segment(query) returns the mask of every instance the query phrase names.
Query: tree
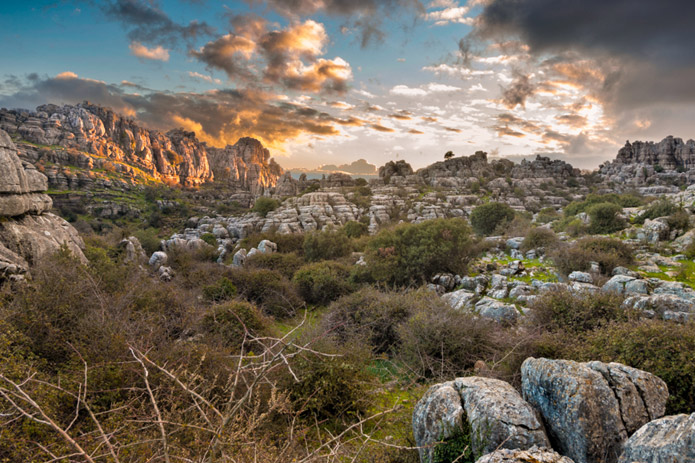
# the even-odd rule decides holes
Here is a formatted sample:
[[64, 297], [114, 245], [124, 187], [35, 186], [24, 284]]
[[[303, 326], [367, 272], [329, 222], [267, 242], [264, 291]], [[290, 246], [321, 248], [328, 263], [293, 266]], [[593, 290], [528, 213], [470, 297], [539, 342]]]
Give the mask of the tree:
[[453, 151], [449, 150], [451, 151], [447, 151], [444, 156], [445, 160], [447, 160], [453, 158], [455, 156], [453, 152]]
[[504, 223], [513, 221], [514, 216], [514, 210], [506, 204], [497, 202], [490, 202], [475, 208], [471, 214], [470, 219], [473, 230], [480, 235], [491, 235], [498, 227]]

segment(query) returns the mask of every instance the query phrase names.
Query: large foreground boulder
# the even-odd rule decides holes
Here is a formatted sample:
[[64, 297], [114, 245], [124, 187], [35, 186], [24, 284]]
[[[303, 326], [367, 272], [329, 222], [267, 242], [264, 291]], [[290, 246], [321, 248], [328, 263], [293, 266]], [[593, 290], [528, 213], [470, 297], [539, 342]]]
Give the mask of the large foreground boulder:
[[623, 453], [618, 463], [686, 463], [695, 462], [695, 413], [688, 415], [684, 414], [665, 417], [649, 422], [632, 435], [625, 444]]
[[527, 450], [517, 450], [501, 449], [486, 455], [477, 460], [476, 463], [574, 463], [570, 458], [562, 456], [551, 449], [545, 448], [539, 448], [535, 446]]
[[527, 449], [534, 446], [549, 447], [550, 444], [542, 424], [529, 404], [523, 400], [516, 390], [509, 384], [493, 378], [467, 377], [432, 386], [416, 405], [413, 414], [413, 428], [416, 444], [419, 448], [421, 462], [433, 462], [435, 444], [456, 435], [457, 431], [464, 429], [470, 429], [473, 451], [477, 454], [486, 454], [499, 448], [516, 449]]
[[529, 358], [521, 365], [523, 396], [540, 411], [555, 449], [579, 463], [613, 463], [617, 460], [628, 437], [647, 422], [663, 416], [668, 393], [666, 384], [659, 378], [649, 373], [616, 363], [605, 364], [600, 362], [581, 363], [564, 360], [554, 360]]

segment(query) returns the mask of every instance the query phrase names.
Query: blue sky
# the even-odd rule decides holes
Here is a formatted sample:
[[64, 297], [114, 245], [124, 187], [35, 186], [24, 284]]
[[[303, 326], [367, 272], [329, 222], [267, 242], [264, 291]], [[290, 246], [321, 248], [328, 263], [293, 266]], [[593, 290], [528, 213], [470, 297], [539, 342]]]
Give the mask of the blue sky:
[[[42, 103], [73, 104], [88, 99], [135, 118], [148, 127], [164, 131], [182, 125], [213, 146], [233, 143], [241, 136], [255, 136], [268, 145], [280, 164], [289, 168], [348, 163], [361, 157], [379, 166], [390, 159], [406, 159], [418, 168], [440, 159], [448, 149], [462, 156], [479, 150], [513, 158], [540, 154], [567, 159], [579, 167], [592, 167], [613, 156], [626, 139], [660, 139], [671, 134], [686, 138], [693, 121], [695, 96], [687, 82], [695, 73], [695, 65], [688, 38], [673, 32], [673, 23], [686, 25], [695, 18], [689, 2], [667, 0], [655, 11], [648, 1], [639, 10], [628, 0], [616, 0], [609, 9], [602, 1], [588, 0], [579, 11], [571, 3], [546, 0], [257, 0], [222, 2], [207, 0], [136, 0], [5, 2], [0, 7], [0, 59], [0, 106], [32, 108]], [[621, 25], [641, 20], [657, 21], [640, 35]], [[682, 78], [658, 75], [664, 64], [678, 70]], [[459, 49], [460, 40], [471, 47]]]

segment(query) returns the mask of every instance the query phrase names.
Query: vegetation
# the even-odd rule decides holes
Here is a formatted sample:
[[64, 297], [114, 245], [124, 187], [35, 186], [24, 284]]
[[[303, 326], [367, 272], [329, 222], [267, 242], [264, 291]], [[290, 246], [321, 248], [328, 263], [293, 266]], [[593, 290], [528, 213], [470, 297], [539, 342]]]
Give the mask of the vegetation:
[[252, 211], [257, 213], [263, 217], [266, 217], [268, 213], [275, 210], [280, 206], [280, 202], [274, 199], [267, 197], [259, 197], [256, 201], [252, 209]]
[[489, 202], [475, 208], [472, 212], [470, 217], [470, 221], [474, 231], [480, 235], [489, 236], [502, 228], [506, 223], [511, 222], [514, 218], [514, 212], [512, 208], [506, 204], [497, 202]]

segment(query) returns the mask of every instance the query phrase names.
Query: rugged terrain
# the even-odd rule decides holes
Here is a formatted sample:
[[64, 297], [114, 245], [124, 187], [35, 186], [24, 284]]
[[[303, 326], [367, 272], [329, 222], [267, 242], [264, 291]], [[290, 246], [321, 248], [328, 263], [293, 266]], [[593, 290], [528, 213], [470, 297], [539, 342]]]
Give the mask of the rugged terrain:
[[84, 103], [77, 106], [40, 106], [36, 112], [0, 110], [0, 356], [1, 431], [0, 461], [30, 461], [67, 455], [86, 461], [204, 460], [233, 461], [344, 461], [508, 463], [686, 463], [695, 458], [695, 261], [695, 143], [670, 137], [659, 143], [629, 143], [595, 173], [582, 173], [567, 163], [543, 157], [517, 164], [479, 152], [438, 162], [417, 171], [403, 161], [386, 163], [370, 181], [335, 172], [315, 181], [283, 172], [260, 142], [246, 137], [223, 149], [211, 148], [180, 129], [163, 134], [144, 129], [106, 109]]

